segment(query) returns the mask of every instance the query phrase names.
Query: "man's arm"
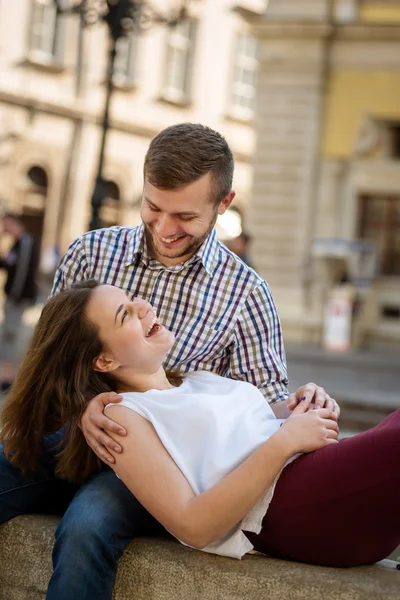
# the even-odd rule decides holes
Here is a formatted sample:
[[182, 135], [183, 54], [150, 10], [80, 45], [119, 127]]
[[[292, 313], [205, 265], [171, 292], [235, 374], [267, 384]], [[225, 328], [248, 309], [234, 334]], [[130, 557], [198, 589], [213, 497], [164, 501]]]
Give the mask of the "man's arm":
[[289, 393], [287, 388], [288, 382], [285, 353], [280, 322], [270, 288], [266, 282], [262, 282], [251, 293], [248, 297], [235, 327], [234, 338], [234, 345], [230, 359], [229, 371], [226, 375], [230, 378], [247, 381], [257, 387], [271, 404], [287, 400]]
[[329, 396], [323, 388], [313, 383], [309, 383], [301, 387], [289, 396], [286, 359], [280, 321], [270, 288], [266, 282], [262, 282], [248, 297], [235, 328], [235, 340], [230, 362], [230, 369], [226, 376], [236, 379], [248, 381], [258, 388], [270, 404], [277, 418], [287, 418], [298, 404], [303, 400], [309, 408], [330, 408], [338, 418], [341, 411], [335, 400]]

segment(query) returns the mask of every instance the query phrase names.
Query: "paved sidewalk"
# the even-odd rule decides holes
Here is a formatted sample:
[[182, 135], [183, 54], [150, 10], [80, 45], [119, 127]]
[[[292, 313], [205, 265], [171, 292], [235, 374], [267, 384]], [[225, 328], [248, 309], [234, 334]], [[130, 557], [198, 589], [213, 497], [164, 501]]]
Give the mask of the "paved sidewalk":
[[[286, 350], [291, 392], [308, 381], [314, 381], [325, 388], [340, 403], [341, 409], [340, 427], [342, 438], [366, 429], [378, 423], [388, 414], [400, 406], [400, 347], [397, 351], [381, 350], [360, 350], [348, 353], [332, 353], [317, 347], [287, 345]], [[400, 561], [400, 546], [390, 557], [395, 560]]]
[[324, 350], [318, 347], [302, 346], [290, 346], [286, 347], [290, 384], [290, 388], [294, 389], [307, 380], [315, 381], [327, 388], [334, 397], [346, 401], [362, 402], [366, 404], [381, 404], [388, 407], [395, 408], [400, 407], [400, 347], [398, 352], [383, 350], [362, 350], [346, 353], [335, 353]]
[[361, 431], [377, 423], [395, 409], [400, 407], [400, 347], [398, 352], [385, 350], [362, 350], [346, 353], [332, 353], [317, 347], [287, 345], [286, 349], [290, 384], [290, 390], [294, 391], [299, 386], [309, 381], [313, 381], [324, 387], [340, 404], [342, 409], [341, 424], [342, 428], [350, 433]]

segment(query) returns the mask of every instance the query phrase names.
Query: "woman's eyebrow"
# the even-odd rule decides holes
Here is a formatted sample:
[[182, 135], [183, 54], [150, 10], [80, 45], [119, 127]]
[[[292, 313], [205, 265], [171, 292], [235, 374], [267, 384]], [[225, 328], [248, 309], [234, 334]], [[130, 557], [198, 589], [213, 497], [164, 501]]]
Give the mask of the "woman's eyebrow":
[[118, 315], [123, 308], [124, 306], [124, 304], [121, 304], [118, 308], [115, 315], [114, 323], [116, 323], [116, 322]]

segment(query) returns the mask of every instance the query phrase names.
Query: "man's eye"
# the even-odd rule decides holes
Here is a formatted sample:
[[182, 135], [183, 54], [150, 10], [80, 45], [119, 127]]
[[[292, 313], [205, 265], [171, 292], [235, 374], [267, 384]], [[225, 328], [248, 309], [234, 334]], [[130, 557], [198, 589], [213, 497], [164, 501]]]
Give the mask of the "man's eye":
[[129, 314], [127, 310], [124, 310], [121, 321], [121, 325], [123, 324], [126, 317]]
[[193, 218], [192, 216], [188, 217], [181, 216], [179, 217], [181, 221], [189, 221], [194, 220], [194, 216]]
[[150, 210], [153, 212], [160, 212], [160, 210], [156, 207], [151, 206], [149, 205]]

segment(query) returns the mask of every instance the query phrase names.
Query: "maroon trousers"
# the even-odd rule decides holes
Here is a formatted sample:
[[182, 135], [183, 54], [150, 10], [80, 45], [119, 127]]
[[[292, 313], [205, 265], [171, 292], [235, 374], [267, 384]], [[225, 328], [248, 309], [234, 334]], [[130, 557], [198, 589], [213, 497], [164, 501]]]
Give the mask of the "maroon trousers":
[[285, 468], [278, 481], [272, 501], [263, 522], [262, 530], [259, 535], [247, 532], [246, 534], [256, 550], [277, 557], [319, 565], [342, 567], [350, 567], [376, 562], [388, 556], [400, 543], [400, 408], [372, 429], [309, 454], [303, 455]]

